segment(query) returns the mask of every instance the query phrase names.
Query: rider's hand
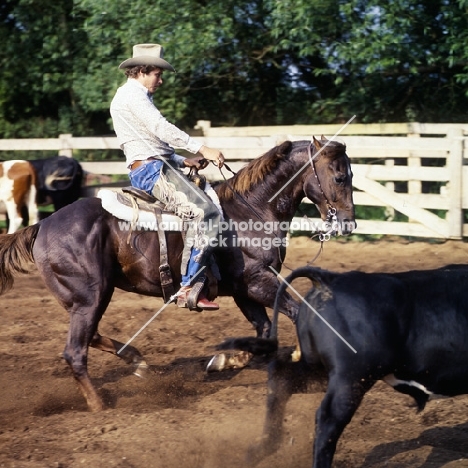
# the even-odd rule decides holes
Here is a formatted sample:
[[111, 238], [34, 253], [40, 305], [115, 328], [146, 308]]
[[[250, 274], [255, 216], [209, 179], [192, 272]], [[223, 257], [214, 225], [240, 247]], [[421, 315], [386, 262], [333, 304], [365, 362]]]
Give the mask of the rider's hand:
[[193, 158], [186, 158], [184, 161], [184, 166], [189, 168], [193, 167], [199, 170], [203, 169], [208, 166], [209, 162], [209, 161], [202, 156], [197, 156]]
[[200, 154], [206, 159], [215, 162], [218, 167], [220, 168], [223, 166], [224, 162], [224, 156], [219, 150], [207, 147], [208, 146], [202, 146], [199, 151]]

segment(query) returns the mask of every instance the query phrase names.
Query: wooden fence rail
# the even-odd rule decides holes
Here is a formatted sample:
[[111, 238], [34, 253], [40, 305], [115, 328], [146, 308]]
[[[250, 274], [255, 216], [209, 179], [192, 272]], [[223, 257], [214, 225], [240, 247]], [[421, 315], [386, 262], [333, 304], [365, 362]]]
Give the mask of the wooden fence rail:
[[[194, 137], [202, 143], [222, 150], [230, 167], [236, 172], [248, 162], [286, 139], [297, 140], [310, 140], [312, 136], [325, 135], [329, 138], [340, 131], [338, 139], [346, 143], [348, 154], [352, 160], [355, 205], [385, 208], [389, 216], [397, 211], [408, 217], [408, 221], [383, 221], [359, 218], [356, 233], [369, 234], [385, 234], [420, 237], [451, 238], [460, 238], [468, 236], [468, 224], [464, 222], [464, 210], [468, 209], [468, 167], [463, 164], [468, 158], [466, 147], [468, 124], [426, 124], [416, 123], [394, 124], [352, 124], [344, 128], [339, 125], [268, 127], [212, 128], [207, 121], [199, 121], [195, 130], [203, 135]], [[99, 150], [118, 149], [116, 137], [74, 137], [70, 135], [62, 135], [56, 139], [0, 140], [0, 151], [33, 150], [51, 150], [71, 157], [76, 150]], [[88, 173], [105, 175], [124, 174], [128, 173], [122, 156], [122, 161], [104, 162], [82, 162], [83, 167]], [[222, 176], [217, 168], [209, 166], [204, 172], [210, 180], [219, 180]], [[94, 195], [96, 187], [85, 187], [85, 195]]]

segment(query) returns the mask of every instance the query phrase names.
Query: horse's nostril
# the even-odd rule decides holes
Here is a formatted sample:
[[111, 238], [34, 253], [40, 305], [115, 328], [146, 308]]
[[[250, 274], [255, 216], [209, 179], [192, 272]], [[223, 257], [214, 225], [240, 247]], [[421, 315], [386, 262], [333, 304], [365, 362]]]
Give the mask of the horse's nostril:
[[343, 235], [347, 235], [354, 231], [356, 229], [357, 225], [356, 221], [347, 219], [345, 219], [340, 222], [341, 231]]
[[350, 233], [354, 231], [357, 227], [357, 225], [356, 221], [352, 221], [346, 220], [346, 222], [348, 226], [348, 230]]

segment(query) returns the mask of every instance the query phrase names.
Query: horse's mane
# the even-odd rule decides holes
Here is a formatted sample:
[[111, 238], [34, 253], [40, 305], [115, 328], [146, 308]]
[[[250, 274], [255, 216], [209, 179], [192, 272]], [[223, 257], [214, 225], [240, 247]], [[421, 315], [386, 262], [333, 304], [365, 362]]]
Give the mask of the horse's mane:
[[237, 174], [226, 183], [218, 185], [218, 197], [225, 199], [229, 199], [233, 198], [234, 192], [244, 194], [255, 185], [264, 180], [267, 174], [272, 173], [282, 159], [289, 154], [293, 145], [292, 141], [286, 141], [279, 145], [273, 148], [241, 169]]

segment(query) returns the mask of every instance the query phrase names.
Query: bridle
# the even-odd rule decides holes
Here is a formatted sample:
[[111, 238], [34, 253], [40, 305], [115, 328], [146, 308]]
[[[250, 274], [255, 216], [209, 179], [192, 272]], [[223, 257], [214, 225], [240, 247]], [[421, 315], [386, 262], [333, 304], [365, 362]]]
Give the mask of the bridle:
[[336, 214], [337, 212], [336, 208], [330, 203], [322, 187], [316, 171], [315, 166], [314, 160], [316, 156], [312, 157], [312, 153], [311, 149], [313, 144], [312, 140], [307, 148], [309, 158], [314, 176], [317, 182], [319, 188], [322, 195], [325, 200], [327, 207], [327, 214], [325, 223], [330, 227], [326, 232], [320, 231], [318, 235], [320, 241], [329, 241], [331, 237], [334, 233], [338, 231], [339, 225]]
[[[329, 241], [334, 234], [338, 231], [338, 222], [336, 214], [337, 212], [336, 208], [330, 203], [324, 192], [317, 174], [315, 167], [314, 159], [316, 156], [312, 157], [311, 148], [313, 144], [312, 140], [307, 149], [313, 173], [321, 193], [327, 204], [327, 215], [325, 223], [330, 227], [327, 231], [321, 231], [317, 234], [321, 244], [319, 251], [311, 262], [308, 262], [308, 264], [315, 262], [323, 248], [323, 242]], [[234, 189], [226, 178], [222, 170], [215, 162], [211, 161], [213, 165], [217, 166], [222, 177], [233, 194], [243, 202], [248, 208], [259, 220], [263, 221], [262, 216]], [[236, 174], [225, 162], [223, 165], [231, 174], [236, 175]], [[279, 252], [279, 257], [282, 264], [285, 259], [281, 259], [281, 255]]]

